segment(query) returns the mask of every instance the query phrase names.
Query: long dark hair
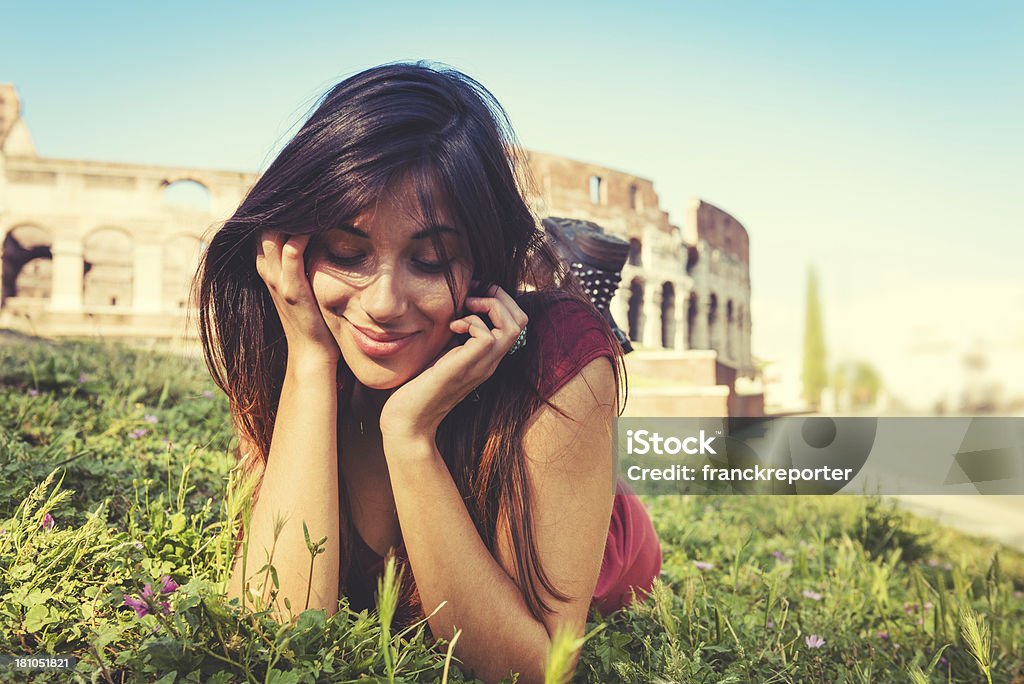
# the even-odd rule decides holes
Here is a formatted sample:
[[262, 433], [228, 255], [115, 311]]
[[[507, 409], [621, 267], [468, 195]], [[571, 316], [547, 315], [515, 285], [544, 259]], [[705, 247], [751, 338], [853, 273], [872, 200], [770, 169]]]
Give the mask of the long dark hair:
[[[523, 153], [505, 113], [492, 94], [477, 81], [453, 69], [418, 62], [383, 65], [349, 77], [330, 90], [209, 243], [197, 276], [200, 335], [206, 361], [216, 383], [228, 396], [240, 435], [256, 447], [243, 466], [249, 472], [266, 466], [287, 359], [286, 339], [270, 294], [254, 268], [258, 235], [267, 228], [290, 234], [319, 233], [355, 219], [397, 180], [412, 180], [425, 219], [437, 222], [432, 187], [438, 186], [453, 220], [466, 230], [477, 281], [496, 284], [516, 296], [529, 316], [537, 316], [550, 302], [569, 297], [590, 308], [615, 350], [616, 405], [621, 414], [622, 355], [611, 330], [554, 254], [524, 198], [532, 187]], [[526, 351], [506, 358], [473, 398], [455, 407], [438, 428], [437, 444], [485, 545], [495, 554], [499, 511], [506, 511], [515, 553], [518, 585], [534, 617], [551, 610], [530, 584], [533, 576], [560, 601], [568, 597], [552, 586], [537, 557], [522, 443], [527, 421], [547, 400], [540, 393], [538, 345], [527, 339]], [[346, 496], [342, 496], [342, 586], [351, 564], [354, 529]], [[339, 387], [350, 390], [354, 377], [342, 358], [338, 370]], [[453, 275], [445, 275], [454, 305], [458, 305]], [[443, 243], [436, 235], [433, 242], [442, 259], [447, 261]]]

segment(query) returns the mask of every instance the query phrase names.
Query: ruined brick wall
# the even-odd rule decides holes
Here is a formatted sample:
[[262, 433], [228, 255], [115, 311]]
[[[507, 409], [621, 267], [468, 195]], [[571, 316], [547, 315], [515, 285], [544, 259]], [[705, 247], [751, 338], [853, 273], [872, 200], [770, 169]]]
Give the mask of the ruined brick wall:
[[613, 233], [628, 238], [642, 238], [645, 230], [652, 229], [668, 234], [673, 232], [667, 212], [662, 210], [651, 180], [596, 164], [531, 151], [526, 154], [535, 192], [535, 205], [541, 215], [556, 215], [593, 221]]
[[706, 242], [709, 247], [733, 256], [743, 264], [749, 264], [749, 244], [748, 233], [741, 223], [722, 209], [700, 200], [695, 210], [697, 238]]

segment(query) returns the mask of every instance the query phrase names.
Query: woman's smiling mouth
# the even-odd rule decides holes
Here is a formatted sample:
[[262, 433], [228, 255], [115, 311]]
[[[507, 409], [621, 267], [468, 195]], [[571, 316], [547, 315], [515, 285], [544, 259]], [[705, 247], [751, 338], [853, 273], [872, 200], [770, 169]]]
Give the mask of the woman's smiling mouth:
[[353, 331], [353, 338], [363, 353], [373, 357], [386, 357], [397, 353], [408, 347], [412, 342], [419, 331], [406, 333], [394, 332], [389, 333], [357, 326], [346, 319]]

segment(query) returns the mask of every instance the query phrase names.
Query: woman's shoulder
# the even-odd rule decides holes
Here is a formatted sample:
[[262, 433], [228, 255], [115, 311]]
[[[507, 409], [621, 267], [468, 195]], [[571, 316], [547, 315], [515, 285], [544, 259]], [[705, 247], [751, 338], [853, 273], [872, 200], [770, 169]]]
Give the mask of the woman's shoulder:
[[605, 356], [615, 361], [614, 340], [610, 327], [593, 306], [560, 289], [541, 292], [529, 292], [517, 298], [517, 302], [529, 318], [526, 344], [533, 349], [530, 355], [533, 360], [531, 367], [543, 397], [547, 399], [594, 359]]

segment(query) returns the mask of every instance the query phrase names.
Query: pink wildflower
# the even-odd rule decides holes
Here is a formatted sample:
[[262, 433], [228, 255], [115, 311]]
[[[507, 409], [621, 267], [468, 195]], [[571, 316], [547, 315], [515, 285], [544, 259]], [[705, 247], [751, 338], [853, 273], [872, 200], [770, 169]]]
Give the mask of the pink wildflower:
[[787, 558], [784, 553], [780, 551], [773, 551], [772, 556], [777, 560], [784, 563], [789, 562], [788, 556]]
[[84, 373], [80, 373], [78, 380], [79, 384], [82, 384], [88, 381], [89, 377], [88, 375]]
[[38, 397], [40, 393], [39, 393], [38, 389], [33, 388], [29, 388], [27, 392], [28, 396], [33, 397]]
[[878, 631], [876, 636], [880, 639], [884, 640], [888, 640], [889, 638], [889, 633], [886, 631]]
[[127, 596], [125, 596], [123, 605], [130, 607], [136, 612], [137, 617], [141, 618], [150, 613], [147, 603], [143, 600]]
[[46, 513], [43, 518], [41, 525], [42, 528], [48, 531], [54, 527], [55, 521], [50, 513]]
[[146, 414], [144, 417], [144, 421], [150, 424], [155, 424], [159, 422], [158, 418], [154, 415], [150, 414]]
[[712, 569], [715, 566], [711, 563], [702, 561], [693, 561], [693, 563], [698, 569], [703, 571]]
[[166, 594], [170, 594], [176, 591], [179, 587], [173, 579], [169, 576], [165, 576], [161, 578], [161, 593]]
[[824, 639], [817, 635], [812, 635], [805, 636], [805, 643], [807, 647], [812, 649], [816, 649], [820, 648], [826, 643]]
[[143, 428], [138, 428], [127, 435], [131, 439], [137, 439], [149, 433], [149, 431]]
[[811, 590], [803, 590], [802, 595], [807, 598], [816, 601], [820, 601], [822, 598], [822, 594]]
[[168, 576], [161, 577], [159, 592], [155, 591], [150, 583], [145, 583], [143, 589], [140, 593], [139, 598], [125, 596], [124, 605], [132, 608], [140, 618], [153, 612], [159, 606], [164, 614], [169, 614], [171, 610], [168, 602], [161, 599], [177, 590], [179, 586]]

